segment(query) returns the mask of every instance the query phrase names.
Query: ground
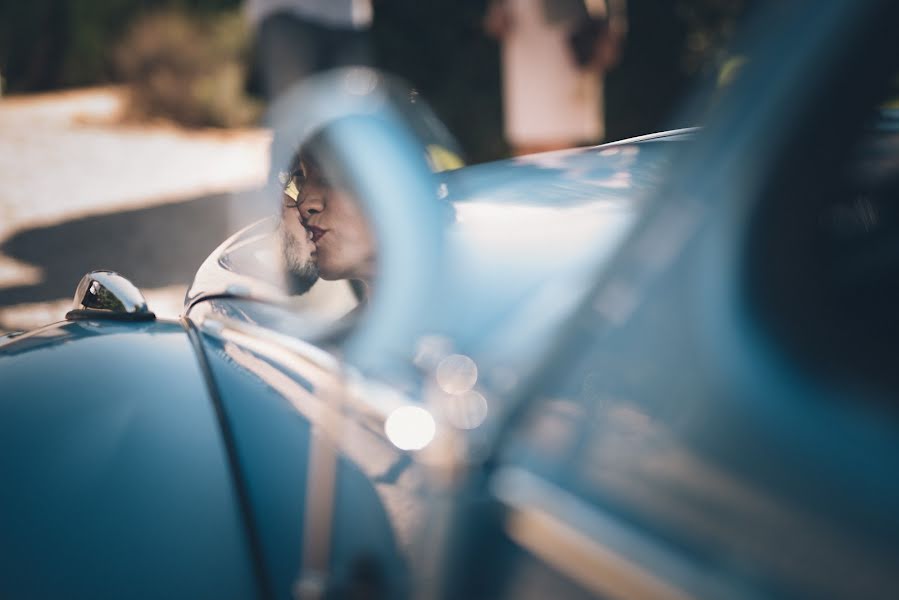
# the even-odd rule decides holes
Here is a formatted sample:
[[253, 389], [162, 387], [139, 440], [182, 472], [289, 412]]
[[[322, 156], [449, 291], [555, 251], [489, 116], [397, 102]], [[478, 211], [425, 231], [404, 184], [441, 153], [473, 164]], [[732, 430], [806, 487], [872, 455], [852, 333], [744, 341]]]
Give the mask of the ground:
[[180, 313], [183, 296], [199, 263], [228, 235], [246, 221], [244, 208], [267, 175], [269, 134], [265, 129], [224, 130], [186, 130], [167, 124], [128, 124], [120, 119], [126, 95], [121, 88], [99, 88], [42, 95], [0, 98], [0, 331], [28, 329], [61, 319], [70, 306], [80, 276], [93, 269], [108, 268], [125, 275], [144, 291], [151, 309], [161, 316], [174, 318]]

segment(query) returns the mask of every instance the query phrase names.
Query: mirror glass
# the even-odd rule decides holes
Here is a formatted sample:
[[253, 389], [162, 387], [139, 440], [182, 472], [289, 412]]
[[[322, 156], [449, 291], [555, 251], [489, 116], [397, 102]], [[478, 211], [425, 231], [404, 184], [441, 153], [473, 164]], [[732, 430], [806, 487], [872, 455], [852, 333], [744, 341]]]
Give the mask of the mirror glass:
[[215, 251], [201, 268], [187, 299], [188, 304], [205, 293], [227, 296], [231, 307], [239, 305], [240, 317], [310, 341], [318, 340], [323, 332], [349, 331], [365, 312], [377, 290], [387, 291], [388, 285], [378, 286], [383, 274], [382, 250], [370, 212], [372, 200], [388, 198], [394, 207], [379, 211], [380, 231], [390, 231], [393, 281], [389, 289], [395, 288], [397, 271], [417, 272], [414, 253], [398, 252], [400, 236], [408, 237], [413, 216], [391, 213], [410, 202], [449, 205], [439, 194], [438, 183], [425, 183], [410, 164], [416, 163], [421, 173], [434, 172], [462, 166], [461, 153], [449, 134], [417, 95], [406, 85], [369, 70], [354, 69], [334, 73], [300, 85], [280, 98], [270, 109], [271, 136], [267, 184], [232, 204], [230, 213], [234, 234]]

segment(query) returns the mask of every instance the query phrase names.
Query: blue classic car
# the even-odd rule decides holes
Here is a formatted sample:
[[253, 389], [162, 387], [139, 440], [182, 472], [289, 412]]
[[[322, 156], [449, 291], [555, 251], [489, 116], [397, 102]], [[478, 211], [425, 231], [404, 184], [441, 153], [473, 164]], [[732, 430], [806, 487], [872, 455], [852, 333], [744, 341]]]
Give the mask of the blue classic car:
[[[540, 354], [533, 340], [548, 337], [584, 296], [592, 270], [634, 222], [642, 195], [653, 189], [669, 157], [668, 147], [685, 143], [690, 131], [675, 131], [626, 142], [483, 165], [432, 176], [417, 145], [389, 110], [365, 115], [386, 83], [373, 74], [350, 70], [300, 90], [299, 104], [353, 121], [351, 166], [364, 172], [377, 157], [374, 174], [362, 173], [366, 187], [388, 186], [369, 200], [391, 233], [379, 236], [383, 275], [362, 317], [324, 327], [333, 294], [323, 302], [286, 294], [279, 278], [277, 219], [264, 219], [234, 234], [204, 262], [188, 292], [181, 322], [157, 320], [137, 289], [119, 274], [96, 270], [83, 278], [65, 321], [7, 339], [0, 347], [4, 504], [2, 596], [14, 597], [267, 597], [419, 594], [437, 578], [439, 526], [451, 490], [432, 481], [473, 460], [507, 408], [501, 396]], [[360, 100], [340, 87], [363, 76], [372, 77], [372, 91]]]
[[[369, 298], [343, 319], [333, 309], [340, 282], [327, 294], [290, 295], [279, 272], [277, 218], [251, 225], [223, 243], [200, 267], [178, 322], [157, 320], [134, 286], [112, 272], [90, 272], [81, 283], [66, 321], [0, 341], [0, 598], [303, 598], [310, 597], [577, 598], [894, 597], [899, 581], [899, 429], [896, 418], [899, 281], [899, 139], [886, 98], [899, 63], [899, 4], [826, 1], [778, 3], [757, 19], [739, 50], [751, 58], [733, 85], [718, 95], [701, 131], [687, 130], [431, 174], [426, 150], [388, 102], [384, 79], [367, 71], [348, 71], [290, 94], [271, 113], [277, 131], [272, 164], [283, 165], [309, 132], [330, 126], [340, 166], [364, 205], [378, 244], [378, 278]], [[345, 310], [357, 300], [343, 288]]]

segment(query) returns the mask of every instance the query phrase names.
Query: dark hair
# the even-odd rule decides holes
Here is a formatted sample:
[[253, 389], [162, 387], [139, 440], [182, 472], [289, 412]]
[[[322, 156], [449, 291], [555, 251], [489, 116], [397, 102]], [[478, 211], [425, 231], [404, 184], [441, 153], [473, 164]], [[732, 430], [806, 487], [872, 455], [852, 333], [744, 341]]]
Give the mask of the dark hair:
[[338, 182], [345, 180], [341, 161], [337, 160], [334, 152], [332, 143], [325, 129], [320, 129], [299, 146], [293, 154], [288, 165], [288, 173], [292, 178], [303, 165], [316, 171], [323, 173], [328, 180]]

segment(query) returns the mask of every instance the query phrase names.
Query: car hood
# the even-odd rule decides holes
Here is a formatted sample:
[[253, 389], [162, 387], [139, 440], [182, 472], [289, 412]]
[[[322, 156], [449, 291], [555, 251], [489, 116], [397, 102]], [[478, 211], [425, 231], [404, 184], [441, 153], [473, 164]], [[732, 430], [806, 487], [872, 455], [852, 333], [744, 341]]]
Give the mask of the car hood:
[[457, 350], [483, 361], [503, 356], [504, 366], [525, 372], [542, 357], [541, 350], [579, 303], [632, 229], [668, 170], [673, 156], [687, 148], [693, 130], [680, 130], [597, 147], [552, 152], [481, 165], [443, 174], [441, 191], [455, 213], [448, 232], [445, 286], [430, 313], [435, 317], [429, 328], [452, 339]]
[[0, 342], [0, 487], [2, 491], [0, 558], [5, 574], [0, 583], [0, 597], [135, 597], [135, 592], [150, 597], [254, 597], [256, 591], [246, 539], [216, 415], [197, 356], [184, 329], [178, 323], [79, 321], [56, 324]]

